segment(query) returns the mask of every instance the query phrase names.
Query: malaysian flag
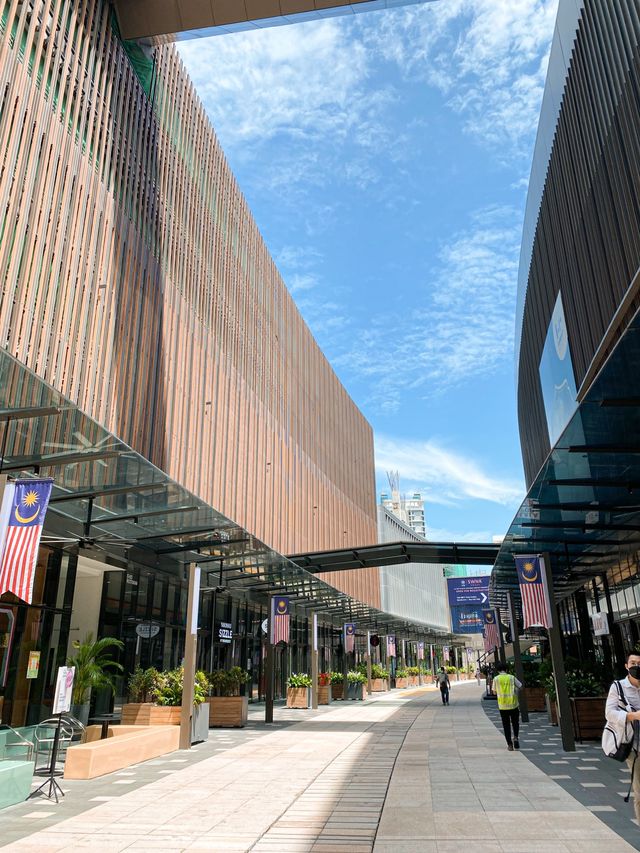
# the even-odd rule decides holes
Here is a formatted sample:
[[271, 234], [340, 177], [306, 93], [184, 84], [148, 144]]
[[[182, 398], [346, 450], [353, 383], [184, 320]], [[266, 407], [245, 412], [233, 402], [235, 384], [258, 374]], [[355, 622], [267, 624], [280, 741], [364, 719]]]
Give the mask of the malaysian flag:
[[6, 592], [10, 592], [30, 604], [32, 600], [33, 587], [39, 546], [43, 525], [52, 488], [52, 479], [44, 480], [19, 480], [6, 483], [0, 514], [0, 540], [2, 544], [2, 560], [0, 566], [0, 595]]
[[420, 660], [424, 660], [424, 642], [418, 642], [417, 645], [417, 659]]
[[515, 557], [523, 609], [523, 629], [533, 626], [551, 627], [552, 623], [551, 614], [549, 610], [548, 597], [546, 588], [543, 558], [539, 556], [526, 555]]
[[498, 629], [495, 610], [493, 609], [483, 610], [484, 628], [483, 634], [484, 640], [485, 650], [488, 651], [499, 645]]
[[290, 612], [289, 607], [289, 598], [282, 596], [277, 596], [271, 598], [271, 642], [274, 646], [280, 642], [289, 643]]
[[356, 623], [344, 623], [343, 630], [344, 649], [346, 654], [354, 651], [355, 645]]
[[450, 652], [449, 647], [445, 645], [444, 647], [443, 645], [443, 659], [447, 664], [450, 660]]
[[395, 636], [387, 636], [387, 656], [396, 658], [396, 649]]

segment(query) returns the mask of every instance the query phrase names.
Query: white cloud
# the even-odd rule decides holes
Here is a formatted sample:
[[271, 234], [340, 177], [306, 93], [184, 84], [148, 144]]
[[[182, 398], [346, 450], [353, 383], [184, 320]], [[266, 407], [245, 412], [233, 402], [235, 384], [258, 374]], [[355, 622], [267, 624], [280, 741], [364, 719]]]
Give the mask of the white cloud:
[[371, 401], [388, 413], [398, 410], [403, 394], [409, 391], [437, 392], [459, 384], [469, 378], [490, 374], [512, 357], [513, 349], [514, 310], [520, 225], [519, 215], [511, 208], [493, 207], [475, 213], [470, 229], [456, 235], [441, 249], [439, 266], [433, 271], [431, 280], [417, 283], [407, 291], [415, 294], [412, 306], [397, 314], [390, 308], [350, 336], [348, 343], [334, 360], [337, 366], [371, 381]]
[[466, 499], [482, 500], [503, 505], [519, 505], [524, 495], [524, 484], [511, 479], [502, 479], [487, 473], [477, 461], [444, 447], [434, 440], [421, 441], [398, 439], [377, 435], [375, 439], [376, 468], [381, 474], [391, 470], [398, 471], [406, 491], [420, 490], [429, 503], [457, 504]]

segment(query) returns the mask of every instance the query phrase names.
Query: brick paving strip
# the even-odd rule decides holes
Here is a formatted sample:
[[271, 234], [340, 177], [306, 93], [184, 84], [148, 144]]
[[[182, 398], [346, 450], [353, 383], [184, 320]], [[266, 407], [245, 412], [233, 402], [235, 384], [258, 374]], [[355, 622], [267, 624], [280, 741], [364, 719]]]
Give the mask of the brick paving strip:
[[[99, 853], [124, 850], [297, 851], [403, 853], [446, 853], [496, 851], [507, 853], [619, 853], [634, 850], [524, 756], [506, 751], [503, 740], [480, 706], [478, 687], [462, 683], [453, 690], [451, 706], [444, 708], [433, 691], [399, 691], [362, 703], [341, 703], [323, 712], [307, 715], [303, 722], [261, 736], [247, 737], [237, 746], [181, 767], [182, 753], [175, 753], [162, 764], [169, 771], [135, 791], [128, 788], [129, 772], [107, 776], [101, 784], [127, 788], [127, 792], [38, 831], [38, 819], [26, 812], [27, 804], [0, 814], [0, 839], [10, 842], [2, 849], [45, 852], [90, 847]], [[45, 813], [51, 821], [48, 802], [31, 811]], [[75, 787], [73, 795], [81, 798], [83, 788]], [[24, 821], [33, 823], [31, 835]]]

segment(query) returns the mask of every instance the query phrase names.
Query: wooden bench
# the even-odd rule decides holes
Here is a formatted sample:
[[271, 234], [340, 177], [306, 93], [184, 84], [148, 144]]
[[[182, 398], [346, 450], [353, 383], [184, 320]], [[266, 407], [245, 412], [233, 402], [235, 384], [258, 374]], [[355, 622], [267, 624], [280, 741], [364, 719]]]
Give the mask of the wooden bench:
[[101, 726], [91, 726], [87, 729], [85, 742], [69, 747], [66, 758], [64, 774], [64, 779], [91, 779], [158, 757], [178, 749], [180, 730], [175, 726], [152, 726], [116, 726], [109, 729], [109, 737], [100, 740]]
[[2, 808], [25, 801], [30, 793], [34, 772], [34, 762], [22, 760], [1, 760], [0, 765], [0, 808]]

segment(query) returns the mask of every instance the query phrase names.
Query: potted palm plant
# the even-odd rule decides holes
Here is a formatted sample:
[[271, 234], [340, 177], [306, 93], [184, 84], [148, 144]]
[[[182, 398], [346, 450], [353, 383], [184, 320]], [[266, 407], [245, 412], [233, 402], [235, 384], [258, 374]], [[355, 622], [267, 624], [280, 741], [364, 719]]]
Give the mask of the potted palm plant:
[[306, 709], [310, 707], [310, 697], [311, 679], [308, 674], [304, 673], [297, 674], [292, 672], [287, 681], [287, 693], [286, 708]]
[[106, 637], [94, 641], [93, 636], [90, 632], [83, 641], [73, 641], [73, 648], [77, 651], [75, 655], [68, 658], [67, 665], [75, 667], [75, 673], [72, 694], [72, 707], [71, 712], [82, 724], [87, 725], [89, 716], [91, 692], [94, 688], [108, 688], [114, 693], [114, 677], [116, 673], [122, 672], [123, 668], [121, 664], [113, 659], [111, 655], [111, 649], [123, 650], [124, 644], [119, 640], [112, 637]]
[[248, 696], [241, 695], [241, 690], [248, 681], [250, 677], [249, 673], [239, 667], [233, 667], [229, 670], [219, 670], [209, 673], [208, 678], [210, 686], [209, 717], [209, 726], [222, 727], [245, 727], [248, 716]]
[[367, 679], [365, 675], [358, 671], [349, 671], [347, 674], [347, 698], [353, 700], [363, 700], [366, 696], [366, 690], [365, 686]]

